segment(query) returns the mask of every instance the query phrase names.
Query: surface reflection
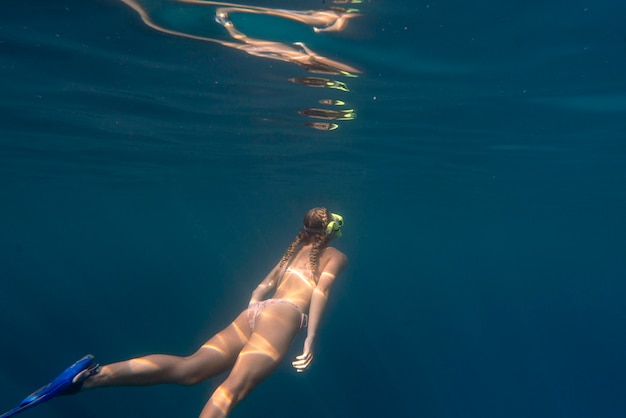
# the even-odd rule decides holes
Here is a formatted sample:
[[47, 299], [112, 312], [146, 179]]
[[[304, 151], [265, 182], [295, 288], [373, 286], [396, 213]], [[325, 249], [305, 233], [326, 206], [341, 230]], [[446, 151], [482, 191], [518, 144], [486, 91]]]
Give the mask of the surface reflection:
[[335, 80], [331, 80], [326, 78], [312, 77], [297, 77], [295, 78], [290, 78], [289, 81], [299, 84], [305, 85], [310, 87], [327, 88], [335, 89], [344, 91], [348, 93], [349, 90], [346, 84], [342, 82]]
[[327, 131], [331, 131], [337, 129], [339, 125], [335, 123], [319, 122], [307, 122], [306, 121], [305, 126], [318, 130]]
[[[144, 23], [151, 28], [167, 34], [213, 43], [243, 51], [254, 56], [296, 64], [311, 73], [326, 74], [343, 77], [356, 77], [361, 71], [354, 67], [340, 61], [323, 56], [301, 42], [288, 43], [249, 36], [236, 27], [231, 18], [233, 14], [240, 13], [272, 16], [298, 22], [311, 27], [315, 33], [338, 31], [345, 29], [351, 19], [360, 16], [358, 10], [352, 8], [328, 7], [317, 10], [297, 10], [277, 9], [229, 3], [199, 0], [174, 0], [157, 2], [148, 0], [120, 0], [138, 13]], [[220, 39], [174, 28], [172, 23], [163, 23], [154, 18], [165, 5], [180, 7], [185, 4], [209, 9], [214, 15], [214, 21], [226, 30], [228, 38]], [[316, 77], [293, 77], [288, 81], [310, 87], [328, 88], [348, 92], [348, 86], [342, 81]], [[356, 114], [353, 109], [343, 110], [316, 109], [310, 108], [298, 112], [306, 117], [341, 120], [352, 120]], [[338, 124], [305, 123], [305, 126], [320, 130], [335, 130]], [[343, 102], [336, 99], [328, 99], [320, 103], [332, 106], [342, 106]], [[333, 0], [332, 3], [358, 3], [358, 0], [347, 1]]]
[[356, 112], [352, 109], [338, 110], [315, 108], [307, 108], [299, 111], [300, 114], [313, 118], [321, 119], [334, 120], [352, 120], [356, 118]]
[[[276, 9], [248, 6], [233, 6], [227, 7], [219, 7], [216, 12], [216, 15], [227, 15], [234, 12], [261, 14], [272, 16], [276, 16], [292, 20], [311, 26], [315, 32], [334, 31], [339, 31], [345, 28], [349, 19], [359, 16], [358, 10], [333, 7], [317, 10], [298, 11], [282, 9]], [[182, 2], [196, 4], [204, 4], [217, 5], [218, 3], [208, 1], [196, 0], [179, 0]]]

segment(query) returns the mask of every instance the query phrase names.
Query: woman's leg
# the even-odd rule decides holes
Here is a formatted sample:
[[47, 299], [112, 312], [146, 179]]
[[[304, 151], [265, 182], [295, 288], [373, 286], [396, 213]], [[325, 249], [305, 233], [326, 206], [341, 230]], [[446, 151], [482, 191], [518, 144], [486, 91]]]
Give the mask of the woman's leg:
[[203, 409], [200, 418], [218, 418], [226, 417], [232, 410], [251, 390], [271, 373], [278, 365], [286, 353], [301, 324], [301, 313], [288, 304], [281, 303], [268, 306], [260, 313], [256, 321], [255, 330], [247, 343], [241, 351], [229, 376], [215, 391]]
[[187, 357], [157, 354], [106, 365], [101, 367], [99, 373], [88, 378], [83, 385], [84, 389], [109, 386], [126, 386], [149, 385], [168, 383], [187, 385], [193, 385], [224, 372], [233, 366], [240, 351], [248, 340], [251, 334], [247, 320], [247, 312], [244, 311], [226, 328], [210, 339], [193, 354]]

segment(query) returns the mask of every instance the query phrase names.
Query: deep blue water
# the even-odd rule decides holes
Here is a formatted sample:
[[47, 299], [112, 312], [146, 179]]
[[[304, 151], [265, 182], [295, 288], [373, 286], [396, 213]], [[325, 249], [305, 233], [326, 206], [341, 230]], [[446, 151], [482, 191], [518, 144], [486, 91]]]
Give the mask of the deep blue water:
[[[145, 25], [135, 10], [118, 1], [9, 1], [0, 17], [0, 353], [0, 409], [7, 409], [88, 351], [104, 363], [154, 352], [188, 354], [245, 307], [251, 290], [281, 256], [310, 206], [325, 206], [345, 216], [344, 237], [335, 244], [349, 255], [350, 265], [334, 288], [311, 371], [297, 376], [287, 361], [237, 408], [232, 417], [624, 417], [626, 413], [626, 218], [626, 4], [620, 1], [466, 2], [374, 2], [350, 5], [308, 0], [294, 4], [271, 0], [254, 6], [299, 10], [354, 6], [361, 11], [342, 32], [313, 32], [308, 26], [274, 16], [232, 12], [234, 26], [251, 37], [287, 44], [303, 42], [314, 52], [360, 70], [358, 77], [311, 73], [297, 64], [256, 56], [221, 44], [158, 31]], [[22, 415], [44, 417], [195, 417], [218, 380], [199, 386], [106, 389], [57, 400]], [[143, 4], [153, 22], [168, 30], [224, 42], [233, 40], [214, 19], [215, 6], [147, 0]], [[353, 109], [357, 117], [325, 132], [304, 125], [317, 120], [297, 113], [307, 108]], [[348, 90], [308, 87], [288, 80], [317, 76], [347, 85]], [[320, 98], [345, 101], [343, 107], [320, 105]], [[301, 340], [297, 340], [289, 357], [300, 353]]]

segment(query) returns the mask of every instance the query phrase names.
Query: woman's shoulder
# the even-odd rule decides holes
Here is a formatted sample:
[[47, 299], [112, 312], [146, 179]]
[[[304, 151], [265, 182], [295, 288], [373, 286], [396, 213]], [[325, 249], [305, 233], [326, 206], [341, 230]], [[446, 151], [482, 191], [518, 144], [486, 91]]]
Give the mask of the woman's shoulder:
[[323, 257], [338, 263], [342, 264], [346, 264], [348, 260], [348, 257], [342, 252], [334, 247], [333, 247], [328, 246], [324, 251]]

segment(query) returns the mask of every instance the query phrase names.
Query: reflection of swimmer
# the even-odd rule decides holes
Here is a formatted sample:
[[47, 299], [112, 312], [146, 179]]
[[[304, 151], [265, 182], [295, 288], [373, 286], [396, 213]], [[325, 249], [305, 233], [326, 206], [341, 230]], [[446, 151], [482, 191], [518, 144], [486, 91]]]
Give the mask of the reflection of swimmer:
[[341, 236], [342, 217], [323, 208], [313, 208], [305, 215], [302, 227], [278, 263], [253, 291], [248, 306], [228, 326], [211, 338], [192, 355], [184, 357], [156, 354], [102, 366], [89, 367], [93, 361], [92, 355], [86, 357], [62, 375], [63, 394], [75, 393], [82, 389], [117, 386], [141, 386], [163, 384], [193, 385], [229, 371], [225, 381], [212, 393], [199, 418], [215, 418], [228, 416], [236, 405], [254, 388], [274, 371], [287, 353], [292, 342], [300, 330], [308, 325], [308, 331], [303, 346], [303, 352], [291, 363], [298, 372], [306, 370], [312, 362], [316, 337], [333, 282], [347, 264], [347, 258], [343, 253], [329, 245], [334, 238]]
[[337, 7], [333, 7], [317, 10], [298, 11], [282, 9], [276, 9], [244, 5], [237, 5], [218, 2], [198, 0], [178, 0], [181, 2], [186, 3], [219, 6], [215, 14], [226, 13], [246, 13], [261, 14], [280, 17], [300, 22], [313, 27], [314, 32], [333, 31], [341, 31], [346, 27], [349, 20], [360, 15], [356, 9], [348, 9]]
[[297, 42], [292, 45], [279, 42], [257, 39], [249, 37], [236, 29], [229, 16], [223, 9], [218, 9], [215, 19], [219, 23], [227, 30], [231, 37], [243, 43], [234, 47], [253, 55], [291, 62], [299, 65], [311, 72], [329, 74], [338, 74], [348, 76], [353, 76], [360, 71], [355, 68], [331, 59], [322, 56], [315, 53], [307, 47], [302, 42]]
[[348, 92], [349, 90], [346, 84], [339, 81], [316, 77], [295, 77], [287, 79], [293, 83], [305, 85], [310, 87], [325, 88], [330, 88]]
[[[226, 28], [231, 36], [239, 42], [235, 42], [202, 36], [169, 28], [157, 23], [140, 0], [120, 0], [138, 13], [145, 24], [154, 29], [167, 34], [203, 41], [217, 43], [221, 45], [242, 50], [252, 55], [298, 64], [311, 72], [352, 76], [361, 72], [355, 68], [337, 61], [318, 55], [301, 43], [295, 43], [294, 46], [283, 43], [250, 38], [236, 29], [232, 23], [227, 13], [221, 12], [216, 15], [215, 20]], [[324, 30], [338, 30], [346, 25], [340, 23], [351, 17], [357, 16], [357, 14], [345, 12], [346, 16], [342, 17], [338, 10], [325, 14], [326, 18], [318, 16], [316, 23], [325, 23], [330, 26]], [[195, 0], [177, 0], [180, 2], [220, 6], [224, 9], [228, 8], [242, 12], [261, 13], [269, 14], [273, 9], [257, 8], [250, 8], [233, 4]], [[298, 16], [300, 12], [282, 11], [283, 16]], [[307, 12], [302, 12], [305, 16]]]
[[314, 118], [332, 120], [352, 120], [356, 118], [356, 113], [353, 109], [341, 110], [322, 109], [316, 108], [307, 108], [299, 111], [299, 114], [309, 117]]
[[[144, 23], [152, 29], [168, 34], [206, 42], [216, 43], [231, 48], [238, 49], [255, 56], [297, 64], [312, 73], [327, 74], [354, 77], [361, 71], [344, 63], [322, 56], [314, 52], [303, 43], [299, 42], [291, 44], [249, 37], [236, 28], [231, 19], [229, 13], [249, 13], [276, 16], [300, 22], [312, 26], [316, 32], [325, 31], [338, 31], [344, 29], [349, 19], [359, 15], [355, 9], [331, 8], [320, 10], [297, 11], [257, 7], [218, 2], [198, 0], [173, 0], [167, 4], [188, 3], [215, 7], [216, 13], [214, 17], [215, 21], [224, 27], [230, 38], [225, 37], [222, 33], [222, 39], [213, 38], [179, 30], [156, 21], [151, 10], [146, 7], [146, 0], [120, 0], [138, 13]], [[318, 77], [295, 77], [288, 80], [292, 82], [312, 87], [327, 88], [349, 92], [348, 86], [344, 82]], [[330, 111], [306, 109], [300, 113], [312, 117], [325, 119], [348, 120], [353, 119], [357, 116], [353, 111], [337, 113]], [[306, 125], [319, 130], [337, 130], [338, 124], [321, 122], [311, 122]], [[320, 103], [333, 106], [344, 106], [343, 101], [331, 99], [322, 99]], [[149, 3], [151, 8], [163, 7], [159, 4]]]
[[255, 8], [223, 8], [217, 9], [218, 14], [220, 12], [230, 13], [234, 12], [257, 13], [261, 13], [269, 15], [282, 17], [300, 22], [313, 27], [314, 32], [325, 32], [340, 31], [344, 29], [348, 23], [348, 20], [361, 15], [352, 9], [344, 9], [337, 7], [332, 7], [327, 9], [317, 10], [310, 10], [302, 11], [275, 9], [265, 9], [262, 11], [257, 11]]

